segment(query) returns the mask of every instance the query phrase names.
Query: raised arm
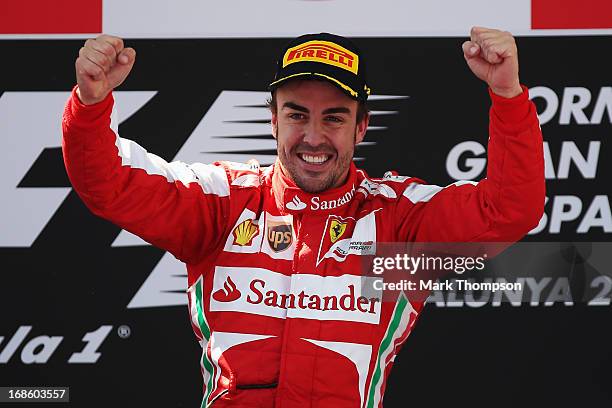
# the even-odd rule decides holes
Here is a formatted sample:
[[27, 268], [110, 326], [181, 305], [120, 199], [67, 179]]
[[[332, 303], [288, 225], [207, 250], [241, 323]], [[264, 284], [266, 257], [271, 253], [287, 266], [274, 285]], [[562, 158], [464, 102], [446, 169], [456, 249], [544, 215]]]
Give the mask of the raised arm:
[[528, 99], [528, 90], [519, 83], [517, 48], [513, 37], [507, 32], [476, 27], [471, 30], [471, 39], [463, 44], [464, 57], [473, 73], [488, 84], [492, 103], [490, 114], [487, 177], [477, 183], [462, 181], [443, 187], [422, 184], [418, 182], [409, 183], [398, 203], [397, 215], [403, 219], [398, 232], [400, 239], [425, 242], [515, 241], [521, 238], [538, 223], [543, 211], [545, 197], [544, 164], [542, 138], [534, 104]]
[[132, 141], [120, 138], [116, 128], [111, 127], [111, 113], [114, 103], [111, 91], [125, 80], [135, 61], [134, 49], [124, 48], [122, 39], [104, 35], [85, 43], [76, 62], [77, 85], [68, 101], [63, 115], [63, 155], [68, 175], [76, 191], [92, 212], [139, 236], [152, 244], [169, 251], [179, 259], [186, 262], [196, 262], [216, 244], [225, 227], [225, 219], [228, 215], [229, 185], [226, 171], [222, 166], [197, 164], [189, 165], [179, 162], [170, 163], [150, 153]]

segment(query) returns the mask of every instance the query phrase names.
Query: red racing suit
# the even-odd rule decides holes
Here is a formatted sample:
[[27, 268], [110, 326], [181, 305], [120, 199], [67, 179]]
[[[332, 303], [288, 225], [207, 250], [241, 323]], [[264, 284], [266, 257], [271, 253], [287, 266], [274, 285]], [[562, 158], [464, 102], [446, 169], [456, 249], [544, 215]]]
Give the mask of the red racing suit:
[[395, 302], [381, 302], [380, 298], [363, 296], [360, 277], [360, 259], [380, 242], [427, 242], [498, 241], [515, 242], [537, 224], [543, 211], [545, 190], [542, 139], [535, 108], [525, 89], [521, 95], [508, 100], [492, 94], [487, 177], [478, 183], [460, 181], [444, 187], [425, 184], [417, 179], [388, 173], [382, 178], [372, 178], [352, 165], [344, 186], [317, 194], [307, 194], [282, 174], [277, 164], [267, 168], [227, 162], [200, 164], [169, 163], [122, 137], [111, 127], [112, 94], [96, 105], [81, 105], [74, 90], [63, 116], [63, 153], [67, 171], [74, 187], [91, 211], [169, 252], [186, 264], [188, 272], [188, 303], [192, 327], [202, 347], [203, 406], [228, 407], [381, 407], [385, 384], [396, 353], [407, 338], [424, 304], [399, 296]]

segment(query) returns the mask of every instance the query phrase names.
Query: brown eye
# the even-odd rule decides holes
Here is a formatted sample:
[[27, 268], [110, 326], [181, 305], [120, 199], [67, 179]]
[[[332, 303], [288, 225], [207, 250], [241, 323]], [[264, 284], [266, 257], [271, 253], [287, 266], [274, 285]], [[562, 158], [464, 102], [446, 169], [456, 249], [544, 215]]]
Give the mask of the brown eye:
[[287, 116], [291, 119], [296, 120], [303, 120], [305, 117], [305, 115], [301, 113], [291, 113]]
[[326, 120], [332, 122], [339, 123], [343, 122], [343, 119], [339, 117], [335, 116], [328, 116], [327, 115]]

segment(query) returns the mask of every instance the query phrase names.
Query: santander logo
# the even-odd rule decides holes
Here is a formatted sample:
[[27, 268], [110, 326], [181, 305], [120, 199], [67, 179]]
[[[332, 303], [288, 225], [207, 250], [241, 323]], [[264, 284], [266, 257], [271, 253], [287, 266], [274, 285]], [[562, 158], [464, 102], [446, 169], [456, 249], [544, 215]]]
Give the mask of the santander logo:
[[[318, 196], [313, 196], [310, 200], [310, 209], [314, 211], [335, 209], [344, 205], [351, 201], [356, 191], [355, 185], [353, 185], [351, 190], [346, 192], [341, 196], [337, 198], [329, 200], [323, 200]], [[290, 210], [297, 211], [304, 210], [307, 206], [296, 194], [293, 199], [286, 203], [286, 208]], [[388, 188], [394, 194], [393, 190], [386, 186], [383, 186]], [[375, 194], [380, 194], [380, 192], [376, 192]]]
[[291, 201], [286, 204], [286, 207], [291, 210], [296, 211], [302, 210], [306, 208], [306, 204], [300, 200], [300, 198], [296, 195]]
[[216, 291], [212, 295], [213, 299], [219, 302], [231, 302], [236, 300], [240, 298], [241, 294], [240, 290], [236, 286], [236, 284], [232, 281], [231, 277], [228, 276], [222, 288]]
[[349, 274], [338, 276], [322, 276], [314, 274], [302, 273], [288, 275], [263, 268], [217, 266], [214, 273], [212, 294], [210, 304], [210, 312], [226, 311], [246, 313], [277, 318], [294, 318], [347, 321], [378, 324], [380, 317], [382, 292], [373, 285], [373, 280], [381, 280], [381, 278], [372, 278]]

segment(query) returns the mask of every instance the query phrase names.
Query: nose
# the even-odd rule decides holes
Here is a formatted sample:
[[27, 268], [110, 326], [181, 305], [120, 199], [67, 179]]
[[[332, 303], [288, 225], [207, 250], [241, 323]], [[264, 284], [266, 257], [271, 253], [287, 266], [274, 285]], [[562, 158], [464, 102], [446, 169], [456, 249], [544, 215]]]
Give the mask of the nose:
[[304, 131], [303, 142], [313, 147], [317, 147], [326, 143], [326, 137], [324, 129], [318, 121], [309, 121], [309, 123], [305, 126]]

